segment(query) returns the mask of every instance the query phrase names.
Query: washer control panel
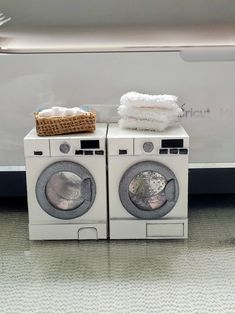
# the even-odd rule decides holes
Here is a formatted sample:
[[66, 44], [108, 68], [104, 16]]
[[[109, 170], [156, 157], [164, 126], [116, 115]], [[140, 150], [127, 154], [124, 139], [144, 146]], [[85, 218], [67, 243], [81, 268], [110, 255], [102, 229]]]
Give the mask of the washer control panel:
[[160, 137], [152, 138], [143, 138], [139, 137], [141, 138], [135, 138], [134, 141], [133, 145], [134, 149], [134, 155], [172, 155], [170, 156], [177, 155], [188, 155], [188, 139], [186, 138], [158, 138]]
[[96, 156], [96, 157], [105, 155], [105, 138], [99, 139], [80, 139], [72, 138], [70, 139], [54, 139], [50, 140], [50, 155], [53, 156], [72, 156], [83, 157]]

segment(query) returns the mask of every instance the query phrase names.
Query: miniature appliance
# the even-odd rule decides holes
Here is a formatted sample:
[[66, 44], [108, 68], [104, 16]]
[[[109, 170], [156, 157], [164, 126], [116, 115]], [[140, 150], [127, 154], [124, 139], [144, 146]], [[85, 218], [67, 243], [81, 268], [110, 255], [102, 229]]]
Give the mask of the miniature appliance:
[[110, 239], [154, 239], [187, 238], [188, 232], [188, 160], [189, 138], [183, 127], [179, 126], [168, 129], [163, 132], [141, 131], [119, 128], [117, 124], [110, 124], [107, 137], [108, 145], [108, 174], [109, 208]]
[[26, 166], [27, 185], [29, 220], [29, 238], [32, 240], [83, 239], [103, 239], [107, 238], [107, 204], [106, 181], [106, 137], [107, 125], [98, 123], [95, 133], [83, 133], [58, 136], [39, 137], [34, 129], [24, 138], [24, 147]]

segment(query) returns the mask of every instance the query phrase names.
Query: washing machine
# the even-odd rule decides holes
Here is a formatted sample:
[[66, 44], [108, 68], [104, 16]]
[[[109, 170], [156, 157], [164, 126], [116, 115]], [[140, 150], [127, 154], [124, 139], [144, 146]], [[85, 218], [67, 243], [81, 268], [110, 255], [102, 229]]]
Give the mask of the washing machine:
[[24, 138], [24, 146], [26, 170], [29, 222], [29, 238], [32, 240], [42, 240], [77, 239], [81, 240], [92, 239], [103, 239], [107, 238], [107, 202], [106, 183], [107, 179], [106, 170], [106, 140], [107, 124], [98, 124], [95, 133], [83, 133], [58, 136], [41, 137], [37, 136], [35, 129], [31, 130], [28, 135]]
[[163, 132], [143, 131], [124, 129], [119, 128], [117, 124], [110, 124], [107, 135], [108, 147], [108, 173], [109, 207], [110, 239], [160, 239], [187, 238], [188, 232], [188, 164], [189, 138], [183, 127], [179, 125]]

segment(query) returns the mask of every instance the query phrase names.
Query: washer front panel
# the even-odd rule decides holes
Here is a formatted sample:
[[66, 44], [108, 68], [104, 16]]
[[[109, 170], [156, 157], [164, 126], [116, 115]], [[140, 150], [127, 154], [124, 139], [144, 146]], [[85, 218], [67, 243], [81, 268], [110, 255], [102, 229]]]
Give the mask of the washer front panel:
[[95, 199], [96, 193], [96, 185], [93, 177], [87, 169], [81, 165], [77, 163], [69, 161], [63, 161], [54, 163], [45, 169], [38, 178], [35, 191], [38, 202], [42, 209], [50, 215], [60, 219], [71, 219], [79, 217], [88, 211], [91, 207]]
[[178, 199], [179, 193], [179, 187], [177, 179], [174, 173], [167, 167], [157, 162], [151, 161], [144, 161], [134, 165], [127, 170], [122, 177], [119, 186], [119, 196], [123, 206], [129, 213], [138, 218], [145, 219], [156, 219], [166, 215], [175, 205]]

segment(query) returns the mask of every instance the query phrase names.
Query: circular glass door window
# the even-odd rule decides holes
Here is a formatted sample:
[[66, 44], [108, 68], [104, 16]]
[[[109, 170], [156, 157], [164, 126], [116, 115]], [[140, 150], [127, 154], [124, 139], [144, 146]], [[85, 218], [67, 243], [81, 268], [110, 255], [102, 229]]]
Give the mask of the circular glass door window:
[[81, 216], [89, 210], [94, 202], [96, 194], [96, 187], [94, 179], [90, 172], [83, 166], [77, 163], [66, 161], [53, 163], [44, 170], [39, 177], [36, 184], [36, 197], [41, 208], [51, 216], [62, 219], [72, 219]]
[[129, 195], [132, 202], [139, 208], [143, 210], [152, 211], [150, 210], [155, 210], [163, 206], [163, 204], [167, 201], [166, 196], [164, 192], [165, 186], [166, 188], [167, 181], [165, 177], [159, 173], [155, 171], [143, 171], [136, 175], [131, 181], [129, 185]]
[[179, 193], [179, 188], [178, 181], [174, 173], [167, 167], [159, 162], [151, 161], [143, 161], [132, 166], [124, 173], [120, 181], [119, 188], [119, 196], [122, 204], [129, 213], [138, 218], [145, 219], [157, 219], [164, 216], [173, 209], [178, 199]]
[[82, 180], [79, 176], [71, 172], [65, 171], [60, 171], [51, 176], [46, 185], [46, 189], [45, 193], [48, 200], [55, 208], [62, 210], [70, 210], [74, 209], [79, 206], [84, 202], [84, 198], [81, 192], [81, 188]]

